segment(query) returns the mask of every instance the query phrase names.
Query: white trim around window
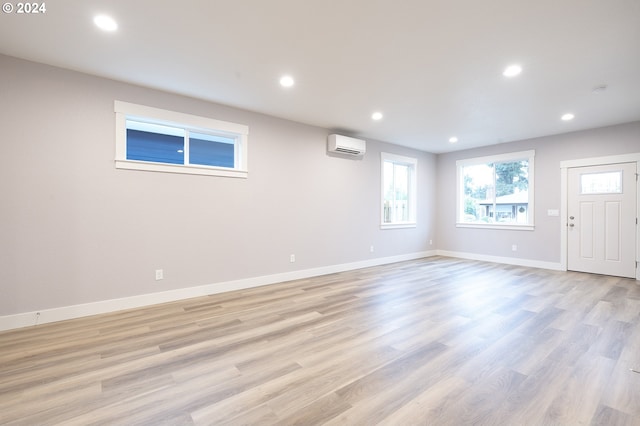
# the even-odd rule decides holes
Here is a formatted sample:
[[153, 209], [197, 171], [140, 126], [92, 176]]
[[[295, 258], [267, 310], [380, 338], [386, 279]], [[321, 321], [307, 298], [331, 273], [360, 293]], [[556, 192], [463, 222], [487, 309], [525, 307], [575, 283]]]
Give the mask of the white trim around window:
[[381, 159], [381, 229], [416, 228], [417, 202], [417, 170], [418, 160], [415, 158], [382, 152]]
[[[217, 176], [243, 178], [248, 178], [248, 126], [219, 120], [120, 101], [116, 100], [114, 104], [114, 110], [116, 117], [116, 137], [115, 168], [122, 169]], [[220, 135], [234, 140], [233, 157], [233, 167], [224, 167], [190, 164], [187, 159], [186, 164], [171, 164], [149, 161], [143, 161], [133, 160], [127, 157], [127, 120], [139, 121], [145, 123], [174, 127], [180, 129], [208, 134]], [[187, 146], [184, 151], [189, 151]]]

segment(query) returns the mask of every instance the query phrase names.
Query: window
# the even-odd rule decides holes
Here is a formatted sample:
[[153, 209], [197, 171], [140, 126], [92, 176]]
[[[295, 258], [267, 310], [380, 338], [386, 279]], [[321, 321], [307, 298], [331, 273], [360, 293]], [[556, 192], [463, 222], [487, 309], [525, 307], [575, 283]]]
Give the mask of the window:
[[581, 194], [599, 194], [622, 193], [622, 171], [614, 171], [616, 172], [592, 173], [581, 174]]
[[417, 159], [395, 155], [394, 154], [382, 153], [382, 210], [381, 214], [382, 218], [381, 228], [385, 229], [390, 228], [412, 227], [416, 227], [416, 205]]
[[526, 151], [497, 156], [476, 158], [457, 161], [458, 183], [457, 188], [458, 212], [457, 225], [462, 226], [485, 227], [517, 229], [533, 229], [534, 221], [534, 151]]
[[194, 174], [247, 178], [248, 127], [243, 125], [117, 101], [115, 105], [116, 119], [116, 168]]

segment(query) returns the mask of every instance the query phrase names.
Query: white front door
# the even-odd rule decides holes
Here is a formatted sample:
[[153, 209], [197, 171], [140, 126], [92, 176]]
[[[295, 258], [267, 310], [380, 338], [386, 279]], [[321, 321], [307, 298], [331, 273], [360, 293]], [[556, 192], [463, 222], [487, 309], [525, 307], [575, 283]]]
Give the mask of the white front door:
[[570, 168], [568, 169], [567, 266], [569, 270], [634, 278], [636, 274], [636, 175], [636, 163], [617, 164]]

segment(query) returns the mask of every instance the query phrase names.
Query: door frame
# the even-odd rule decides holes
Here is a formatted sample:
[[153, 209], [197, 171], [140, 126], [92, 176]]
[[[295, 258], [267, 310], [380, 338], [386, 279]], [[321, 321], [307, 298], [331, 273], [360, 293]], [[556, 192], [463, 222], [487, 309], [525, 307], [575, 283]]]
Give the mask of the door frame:
[[[568, 271], [568, 224], [567, 220], [568, 210], [568, 168], [606, 165], [620, 163], [636, 163], [636, 173], [640, 173], [640, 153], [631, 153], [611, 156], [587, 158], [574, 160], [566, 160], [560, 162], [561, 176], [561, 198], [560, 223], [561, 245], [561, 261], [560, 268], [564, 271]], [[640, 249], [640, 224], [636, 224], [636, 236], [635, 259], [638, 264]], [[640, 216], [640, 183], [637, 179], [636, 188], [637, 194], [636, 217]], [[636, 280], [640, 280], [640, 267], [636, 267]]]

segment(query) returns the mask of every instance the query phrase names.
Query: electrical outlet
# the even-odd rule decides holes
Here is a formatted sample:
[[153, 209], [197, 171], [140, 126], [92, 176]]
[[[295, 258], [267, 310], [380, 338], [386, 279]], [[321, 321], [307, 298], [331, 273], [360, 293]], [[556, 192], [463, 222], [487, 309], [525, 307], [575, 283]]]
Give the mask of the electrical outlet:
[[162, 280], [163, 278], [163, 271], [162, 269], [159, 269], [155, 270], [155, 279], [158, 280]]
[[432, 245], [433, 244], [433, 240], [429, 240], [429, 244]]
[[370, 247], [370, 253], [373, 253], [374, 251], [374, 247], [372, 244]]
[[516, 244], [513, 244], [512, 247], [512, 251], [515, 251], [513, 252], [517, 251], [518, 248]]
[[295, 254], [291, 254], [290, 257], [290, 263], [294, 263], [296, 261], [295, 256]]

